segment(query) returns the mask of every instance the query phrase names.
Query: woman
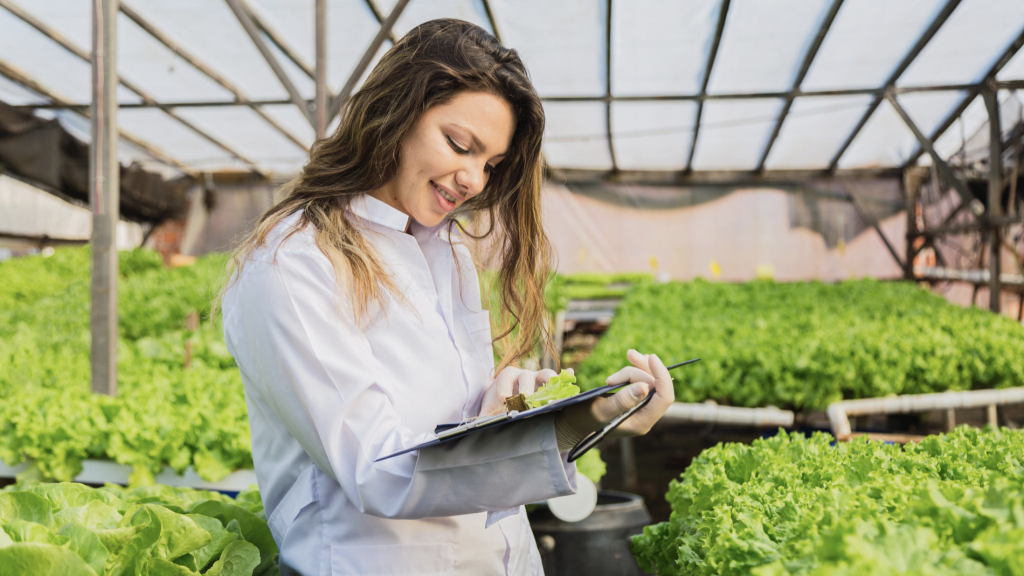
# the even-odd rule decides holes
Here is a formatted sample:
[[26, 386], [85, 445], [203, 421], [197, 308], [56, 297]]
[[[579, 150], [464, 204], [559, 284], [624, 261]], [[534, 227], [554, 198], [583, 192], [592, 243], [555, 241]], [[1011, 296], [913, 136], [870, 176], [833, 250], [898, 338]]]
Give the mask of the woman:
[[[417, 27], [390, 49], [347, 105], [338, 132], [314, 146], [309, 161], [283, 201], [268, 211], [235, 253], [236, 270], [223, 296], [225, 336], [245, 384], [257, 477], [284, 574], [543, 574], [523, 504], [574, 492], [576, 468], [564, 455], [578, 440], [641, 400], [654, 385], [658, 396], [619, 429], [619, 435], [644, 434], [674, 400], [670, 377], [659, 359], [630, 351], [630, 366], [609, 378], [609, 382], [636, 382], [613, 397], [547, 416], [379, 462], [378, 458], [428, 440], [436, 424], [459, 421], [500, 410], [506, 397], [532, 392], [555, 372], [522, 370], [511, 365], [533, 349], [545, 317], [543, 294], [549, 252], [540, 217], [542, 106], [516, 53], [476, 26], [457, 20], [436, 20]], [[468, 244], [478, 239], [456, 222], [481, 222], [487, 216], [482, 237], [496, 250], [503, 313], [518, 329], [505, 331], [503, 359], [495, 372], [488, 312], [482, 309], [478, 280]]]

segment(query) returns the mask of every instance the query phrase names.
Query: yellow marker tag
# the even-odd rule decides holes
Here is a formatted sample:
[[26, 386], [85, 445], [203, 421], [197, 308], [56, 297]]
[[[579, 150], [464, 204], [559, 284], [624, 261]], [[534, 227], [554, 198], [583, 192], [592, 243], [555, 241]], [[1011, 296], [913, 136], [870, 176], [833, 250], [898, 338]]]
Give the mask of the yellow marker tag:
[[712, 274], [715, 278], [719, 278], [721, 275], [721, 268], [717, 261], [711, 261], [709, 265], [710, 270]]
[[579, 258], [579, 262], [582, 263], [586, 261], [587, 253], [586, 248], [580, 248], [578, 256]]
[[845, 255], [846, 245], [844, 240], [843, 239], [839, 239], [838, 244], [838, 250], [840, 254], [841, 255]]
[[652, 268], [653, 269], [657, 271], [659, 266], [657, 258], [654, 256], [649, 257], [649, 262]]
[[774, 266], [767, 264], [757, 265], [755, 274], [758, 279], [763, 280], [774, 280]]

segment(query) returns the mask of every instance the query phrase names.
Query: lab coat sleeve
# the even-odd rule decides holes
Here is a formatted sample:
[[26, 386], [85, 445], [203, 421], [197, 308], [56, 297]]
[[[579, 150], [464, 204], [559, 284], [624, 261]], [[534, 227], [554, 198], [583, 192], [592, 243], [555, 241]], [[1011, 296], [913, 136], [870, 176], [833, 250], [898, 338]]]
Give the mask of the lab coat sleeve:
[[335, 478], [354, 505], [364, 513], [391, 518], [439, 517], [505, 509], [575, 491], [575, 470], [558, 451], [552, 416], [538, 417], [513, 427], [500, 427], [445, 444], [378, 462], [374, 460], [433, 438], [429, 433], [415, 434], [398, 419], [391, 390], [364, 334], [338, 309], [334, 274], [323, 254], [281, 248], [273, 261], [252, 262], [232, 288], [232, 313], [225, 318], [229, 347], [251, 378], [255, 390], [321, 470]]

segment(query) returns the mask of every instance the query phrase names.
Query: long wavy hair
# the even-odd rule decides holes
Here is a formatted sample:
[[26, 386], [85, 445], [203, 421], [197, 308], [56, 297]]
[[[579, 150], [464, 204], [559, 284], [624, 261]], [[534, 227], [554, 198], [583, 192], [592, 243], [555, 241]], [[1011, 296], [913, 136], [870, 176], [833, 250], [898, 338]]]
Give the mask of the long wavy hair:
[[427, 109], [448, 102], [462, 92], [485, 92], [506, 100], [514, 112], [515, 130], [506, 157], [492, 174], [482, 192], [466, 202], [446, 220], [449, 230], [456, 227], [476, 244], [475, 255], [484, 247], [496, 269], [496, 290], [500, 295], [500, 325], [495, 343], [501, 357], [497, 372], [534, 351], [539, 343], [551, 351], [551, 336], [543, 294], [550, 267], [550, 244], [542, 228], [540, 200], [542, 180], [541, 143], [545, 120], [542, 104], [516, 51], [503, 47], [495, 37], [476, 25], [456, 19], [438, 19], [417, 26], [385, 53], [364, 84], [344, 105], [341, 124], [332, 135], [315, 143], [300, 175], [285, 187], [283, 200], [266, 212], [233, 253], [234, 268], [239, 273], [253, 251], [264, 244], [271, 230], [290, 214], [303, 210], [297, 229], [313, 225], [317, 247], [330, 259], [343, 295], [340, 305], [350, 305], [354, 317], [360, 324], [380, 310], [387, 313], [389, 295], [396, 302], [404, 301], [386, 267], [358, 224], [345, 213], [349, 203], [356, 196], [382, 187], [396, 176], [401, 160], [401, 143]]

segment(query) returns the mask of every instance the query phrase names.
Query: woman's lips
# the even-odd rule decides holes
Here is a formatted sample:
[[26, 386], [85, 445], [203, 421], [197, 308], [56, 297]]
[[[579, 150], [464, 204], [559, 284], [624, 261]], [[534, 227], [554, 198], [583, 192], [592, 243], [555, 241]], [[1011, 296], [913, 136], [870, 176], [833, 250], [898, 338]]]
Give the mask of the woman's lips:
[[455, 203], [450, 201], [445, 198], [440, 189], [434, 182], [430, 182], [432, 188], [436, 199], [440, 208], [445, 212], [451, 212], [455, 207]]

